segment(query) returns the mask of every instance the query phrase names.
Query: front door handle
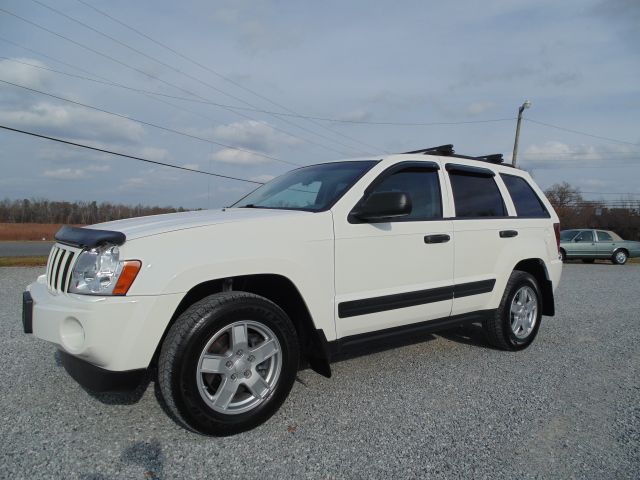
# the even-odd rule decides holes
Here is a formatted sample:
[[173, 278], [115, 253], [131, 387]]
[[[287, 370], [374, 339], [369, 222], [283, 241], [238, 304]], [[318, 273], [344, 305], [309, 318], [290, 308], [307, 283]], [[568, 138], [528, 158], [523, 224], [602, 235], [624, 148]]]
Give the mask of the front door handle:
[[433, 235], [428, 235], [424, 237], [424, 241], [426, 244], [445, 243], [449, 241], [450, 239], [450, 235], [446, 234], [437, 234]]
[[499, 236], [502, 238], [509, 238], [516, 237], [518, 234], [519, 233], [515, 230], [504, 230], [499, 232]]

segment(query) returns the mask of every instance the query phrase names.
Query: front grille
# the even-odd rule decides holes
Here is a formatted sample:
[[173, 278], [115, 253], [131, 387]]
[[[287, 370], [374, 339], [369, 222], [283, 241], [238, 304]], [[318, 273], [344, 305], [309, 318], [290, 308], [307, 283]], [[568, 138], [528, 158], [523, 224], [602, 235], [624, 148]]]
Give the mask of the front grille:
[[49, 256], [46, 273], [47, 277], [47, 285], [52, 290], [60, 292], [66, 292], [70, 281], [74, 262], [77, 256], [78, 251], [65, 247], [56, 244], [52, 249]]

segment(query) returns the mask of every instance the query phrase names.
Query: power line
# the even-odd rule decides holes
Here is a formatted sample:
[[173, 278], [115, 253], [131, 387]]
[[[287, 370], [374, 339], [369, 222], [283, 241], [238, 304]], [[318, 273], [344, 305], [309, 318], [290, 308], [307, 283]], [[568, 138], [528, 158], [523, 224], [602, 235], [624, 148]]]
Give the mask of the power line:
[[[215, 121], [214, 119], [206, 115], [184, 108], [163, 100], [153, 97], [156, 95], [173, 98], [182, 98], [155, 92], [149, 92], [145, 90], [116, 83], [106, 78], [90, 72], [78, 67], [24, 46], [15, 43], [0, 36], [0, 39], [16, 46], [32, 52], [38, 55], [45, 57], [74, 69], [85, 73], [89, 75], [93, 75], [98, 78], [86, 77], [65, 72], [38, 65], [33, 64], [10, 58], [0, 56], [0, 59], [5, 59], [9, 61], [53, 72], [72, 77], [107, 85], [116, 86], [142, 94], [154, 100], [176, 109], [184, 111], [196, 116], [204, 118], [210, 121]], [[288, 162], [294, 165], [299, 166], [299, 164]], [[60, 99], [67, 101], [69, 100], [60, 98]], [[281, 159], [280, 161], [287, 163]], [[45, 94], [45, 92], [38, 92]]]
[[598, 192], [580, 191], [581, 194], [592, 194], [611, 195], [640, 195], [640, 192]]
[[350, 136], [327, 127], [327, 126], [317, 122], [319, 119], [306, 115], [301, 115], [297, 112], [255, 91], [203, 64], [184, 54], [157, 40], [137, 29], [118, 19], [98, 8], [82, 0], [78, 0], [78, 2], [90, 8], [113, 21], [143, 37], [157, 45], [164, 48], [183, 59], [213, 74], [227, 82], [259, 98], [287, 111], [289, 116], [303, 118], [324, 129], [335, 134], [369, 148], [373, 148], [377, 151], [379, 148]]
[[[189, 95], [205, 100], [207, 99], [199, 95], [172, 83], [166, 81], [159, 77], [150, 74], [134, 66], [132, 66], [113, 57], [56, 32], [36, 23], [0, 7], [0, 11], [44, 31], [69, 42], [81, 48], [108, 59], [116, 63], [132, 70], [147, 77], [155, 80], [173, 88], [175, 88]], [[268, 125], [273, 129], [281, 132], [289, 136], [321, 147], [342, 155], [344, 153], [331, 147], [291, 133], [276, 126]], [[230, 108], [224, 108], [235, 114], [248, 119], [265, 123], [250, 116], [234, 110]]]
[[[167, 94], [160, 92], [148, 90], [130, 86], [109, 80], [82, 69], [76, 66], [66, 63], [42, 53], [15, 43], [0, 36], [0, 40], [6, 41], [14, 45], [68, 66], [96, 77], [94, 78], [62, 71], [51, 68], [46, 66], [38, 65], [8, 57], [0, 56], [1, 59], [70, 77], [101, 84], [112, 86], [147, 95], [159, 96], [178, 100], [236, 110], [242, 110], [269, 114], [279, 116], [289, 116], [301, 118], [323, 120], [333, 122], [339, 122], [343, 120], [321, 117], [314, 117], [306, 115], [287, 113], [226, 104]], [[385, 122], [387, 124], [411, 126], [446, 125], [458, 125], [468, 123], [480, 123], [497, 122], [514, 119], [508, 118], [503, 119], [490, 119], [460, 122], [401, 123], [397, 123]], [[358, 123], [373, 123], [371, 122], [355, 122]], [[352, 123], [350, 120], [345, 122]], [[549, 152], [548, 155], [554, 155]]]
[[160, 125], [135, 118], [127, 115], [121, 114], [87, 104], [29, 87], [0, 79], [0, 82], [53, 98], [96, 111], [155, 128], [197, 140], [226, 148], [263, 157], [269, 159], [295, 166], [302, 166], [302, 165], [284, 160], [265, 154], [242, 148], [229, 145], [213, 140], [208, 139]]
[[392, 126], [447, 126], [471, 124], [477, 124], [497, 122], [511, 121], [515, 120], [515, 117], [500, 118], [462, 121], [440, 122], [407, 122], [385, 121], [376, 121], [354, 120], [332, 118], [320, 117], [309, 117], [320, 120], [337, 123], [345, 123], [357, 125], [369, 125]]
[[[577, 151], [569, 152], [560, 152], [542, 151], [538, 153], [528, 153], [518, 154], [518, 156], [524, 156], [533, 158], [538, 157], [564, 157], [568, 156], [575, 157], [576, 160], [605, 160], [608, 158], [627, 158], [636, 156], [637, 158], [638, 152], [581, 152]], [[592, 156], [597, 156], [600, 158], [592, 158], [584, 159], [579, 157]]]
[[[578, 165], [564, 165], [560, 164], [540, 165], [534, 165], [532, 166], [525, 163], [523, 168], [528, 168], [532, 170], [543, 170], [566, 169], [573, 169], [577, 168], [582, 169], [600, 169], [623, 168], [636, 168], [640, 167], [640, 163], [633, 164], [627, 163], [608, 163], [605, 165], [586, 165], [582, 164]], [[628, 158], [628, 160], [640, 160], [640, 158]]]
[[[64, 13], [59, 10], [44, 3], [39, 0], [31, 0], [35, 3], [56, 13], [61, 16], [82, 26], [108, 39], [113, 42], [126, 48], [171, 70], [216, 91], [217, 92], [227, 96], [252, 107], [256, 107], [255, 106], [236, 96], [216, 87], [211, 84], [177, 68], [126, 43], [98, 29], [91, 26], [84, 22]], [[284, 121], [307, 132], [359, 152], [351, 146], [308, 129], [292, 122]]]
[[6, 130], [24, 134], [39, 138], [73, 146], [87, 149], [99, 152], [131, 159], [139, 161], [191, 172], [227, 179], [262, 185], [265, 183], [252, 180], [230, 176], [190, 168], [153, 160], [100, 148], [94, 147], [84, 144], [69, 141], [59, 138], [10, 127], [0, 124], [0, 128]]
[[525, 118], [526, 121], [536, 124], [576, 134], [590, 137], [608, 141], [616, 143], [626, 144], [634, 146], [640, 148], [640, 144], [635, 143], [627, 141], [593, 134], [576, 130], [539, 121], [534, 120], [530, 118]]

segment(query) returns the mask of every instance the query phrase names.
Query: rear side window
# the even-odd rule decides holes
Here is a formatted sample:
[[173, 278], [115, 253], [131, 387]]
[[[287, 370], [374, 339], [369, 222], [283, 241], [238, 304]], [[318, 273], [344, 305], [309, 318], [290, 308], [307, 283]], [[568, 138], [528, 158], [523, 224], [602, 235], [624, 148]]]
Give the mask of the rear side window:
[[610, 234], [604, 231], [597, 231], [598, 241], [605, 242], [605, 241], [609, 242], [613, 242], [614, 240]]
[[580, 242], [594, 242], [594, 236], [593, 231], [589, 230], [588, 231], [584, 231], [578, 235], [575, 239], [575, 241]]
[[530, 185], [524, 178], [517, 176], [505, 174], [500, 174], [507, 188], [515, 206], [518, 217], [547, 218], [549, 215], [544, 205]]
[[395, 221], [410, 221], [429, 220], [442, 218], [442, 214], [441, 195], [438, 176], [438, 172], [436, 170], [417, 167], [410, 167], [394, 173], [386, 177], [373, 188], [371, 192], [384, 192], [397, 191], [406, 193], [410, 196], [412, 204], [412, 210], [409, 215], [392, 220]]
[[494, 217], [499, 217], [506, 216], [506, 211], [503, 200], [498, 187], [493, 177], [488, 175], [479, 175], [465, 171], [451, 170], [449, 173], [450, 180], [452, 187], [455, 205], [456, 217], [461, 218]]

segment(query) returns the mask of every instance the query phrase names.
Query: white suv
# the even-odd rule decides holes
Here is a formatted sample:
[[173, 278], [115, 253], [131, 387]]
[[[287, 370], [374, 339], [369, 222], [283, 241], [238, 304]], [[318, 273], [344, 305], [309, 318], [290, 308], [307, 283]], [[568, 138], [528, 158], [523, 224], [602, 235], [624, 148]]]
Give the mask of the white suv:
[[62, 227], [50, 255], [46, 271], [23, 295], [23, 330], [59, 346], [67, 372], [91, 390], [110, 390], [134, 386], [148, 369], [156, 367], [160, 390], [169, 409], [182, 426], [210, 435], [228, 435], [255, 427], [271, 416], [286, 399], [301, 364], [329, 377], [331, 360], [350, 351], [415, 337], [418, 333], [446, 329], [466, 323], [482, 322], [491, 344], [503, 350], [521, 350], [534, 341], [543, 315], [554, 315], [554, 291], [560, 279], [562, 266], [558, 251], [559, 223], [553, 208], [526, 172], [504, 165], [494, 156], [473, 158], [454, 154], [450, 145], [371, 160], [350, 160], [303, 167], [280, 176], [228, 208], [136, 218], [80, 228]]

